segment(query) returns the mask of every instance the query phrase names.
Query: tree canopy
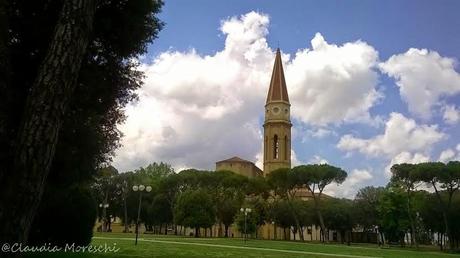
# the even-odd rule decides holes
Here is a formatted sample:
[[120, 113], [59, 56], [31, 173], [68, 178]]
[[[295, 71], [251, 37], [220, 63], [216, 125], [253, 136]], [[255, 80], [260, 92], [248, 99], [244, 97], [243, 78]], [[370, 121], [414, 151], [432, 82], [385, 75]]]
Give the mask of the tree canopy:
[[53, 0], [26, 1], [22, 0], [1, 0], [0, 5], [0, 108], [0, 163], [5, 165], [0, 168], [0, 178], [6, 187], [2, 187], [0, 202], [4, 212], [0, 213], [0, 220], [2, 224], [0, 240], [25, 242], [33, 219], [40, 203], [47, 181], [60, 186], [90, 181], [96, 170], [109, 160], [118, 144], [121, 134], [115, 126], [124, 120], [122, 108], [135, 97], [134, 91], [141, 85], [142, 74], [136, 69], [138, 65], [133, 58], [145, 52], [147, 46], [158, 34], [163, 25], [156, 16], [162, 5], [161, 1], [143, 0], [139, 1]]

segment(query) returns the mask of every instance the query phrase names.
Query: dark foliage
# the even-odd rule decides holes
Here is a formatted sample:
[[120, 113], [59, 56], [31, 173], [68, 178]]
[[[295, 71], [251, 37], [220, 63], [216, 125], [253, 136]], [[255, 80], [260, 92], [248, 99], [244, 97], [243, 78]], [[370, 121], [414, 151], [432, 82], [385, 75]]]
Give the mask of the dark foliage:
[[[109, 162], [114, 151], [119, 145], [119, 141], [122, 135], [116, 126], [124, 121], [125, 117], [122, 109], [128, 102], [136, 99], [135, 91], [142, 85], [142, 73], [136, 70], [138, 64], [133, 58], [145, 52], [148, 44], [156, 37], [163, 24], [155, 15], [159, 13], [163, 3], [159, 1], [143, 0], [135, 1], [117, 0], [113, 1], [101, 0], [96, 8], [93, 34], [80, 70], [76, 88], [64, 117], [53, 161], [38, 216], [42, 223], [51, 223], [42, 227], [50, 227], [50, 235], [53, 227], [63, 227], [59, 223], [42, 219], [49, 212], [54, 212], [49, 205], [66, 200], [66, 192], [59, 194], [55, 192], [77, 184], [88, 186], [99, 167]], [[15, 148], [16, 133], [21, 122], [27, 95], [36, 76], [39, 67], [48, 49], [54, 29], [63, 1], [57, 0], [39, 0], [33, 1], [13, 0], [7, 2], [7, 12], [9, 31], [7, 44], [9, 65], [7, 77], [10, 87], [0, 89], [1, 105], [0, 116], [4, 122], [5, 130], [0, 136], [0, 161], [13, 160], [11, 150]], [[48, 232], [34, 227], [33, 232], [40, 232], [41, 237], [46, 237], [43, 233]], [[66, 224], [75, 224], [71, 220]], [[94, 224], [94, 220], [85, 222]], [[35, 227], [39, 224], [35, 221]]]
[[47, 201], [43, 202], [33, 224], [29, 240], [31, 245], [42, 245], [52, 243], [53, 245], [64, 246], [67, 244], [74, 244], [80, 246], [88, 245], [91, 241], [94, 222], [96, 218], [96, 203], [89, 188], [77, 186], [73, 186], [69, 188], [60, 188], [48, 187], [44, 195]]

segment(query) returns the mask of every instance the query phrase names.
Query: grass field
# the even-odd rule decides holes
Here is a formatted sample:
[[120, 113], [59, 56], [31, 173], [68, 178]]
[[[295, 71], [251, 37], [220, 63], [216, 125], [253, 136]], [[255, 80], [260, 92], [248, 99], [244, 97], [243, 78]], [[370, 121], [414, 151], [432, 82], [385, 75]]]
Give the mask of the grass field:
[[388, 249], [370, 245], [354, 245], [350, 246], [334, 244], [304, 243], [296, 242], [261, 240], [249, 240], [246, 244], [240, 239], [206, 238], [191, 238], [170, 236], [142, 235], [137, 246], [134, 245], [134, 234], [99, 233], [94, 236], [92, 246], [105, 245], [112, 247], [119, 248], [119, 252], [97, 253], [73, 253], [69, 252], [49, 253], [28, 253], [25, 257], [67, 258], [78, 257], [96, 258], [99, 257], [109, 258], [120, 257], [137, 257], [141, 258], [146, 257], [182, 258], [199, 257], [248, 257], [252, 258], [261, 257], [273, 258], [277, 257], [286, 258], [302, 257], [319, 258], [337, 257], [360, 258], [370, 257], [395, 258], [422, 258], [426, 257], [441, 258], [460, 257], [460, 255], [448, 254], [433, 250], [416, 251], [408, 248], [394, 248]]

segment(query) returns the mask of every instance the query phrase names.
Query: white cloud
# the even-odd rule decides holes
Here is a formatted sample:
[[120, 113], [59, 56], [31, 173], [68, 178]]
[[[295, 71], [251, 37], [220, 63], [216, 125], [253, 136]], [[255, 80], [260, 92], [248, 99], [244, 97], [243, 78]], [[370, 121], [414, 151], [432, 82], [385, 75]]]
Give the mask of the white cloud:
[[451, 149], [451, 148], [446, 149], [441, 152], [438, 160], [442, 162], [446, 163], [450, 161], [460, 161], [460, 144], [458, 144], [455, 149]]
[[314, 155], [309, 161], [310, 164], [327, 164], [329, 163], [328, 160], [325, 159], [318, 155]]
[[291, 167], [297, 166], [302, 164], [301, 160], [298, 159], [297, 156], [296, 152], [292, 149], [291, 150]]
[[358, 190], [366, 185], [373, 177], [369, 171], [365, 169], [354, 169], [348, 176], [342, 184], [338, 185], [333, 183], [327, 186], [324, 192], [329, 195], [336, 196], [334, 197], [352, 198], [355, 196]]
[[286, 77], [292, 104], [292, 113], [295, 117], [308, 124], [321, 125], [346, 121], [374, 123], [368, 110], [384, 96], [376, 88], [378, 81], [378, 74], [374, 69], [378, 62], [378, 53], [373, 47], [362, 41], [351, 42], [340, 46], [326, 42], [321, 34], [317, 33], [311, 41], [312, 49], [299, 50], [293, 59], [287, 66]]
[[455, 152], [451, 149], [447, 149], [443, 151], [442, 151], [439, 158], [439, 161], [447, 163], [446, 162], [453, 160], [451, 159], [454, 158], [455, 154]]
[[444, 107], [444, 109], [443, 118], [446, 123], [451, 124], [455, 124], [459, 122], [460, 120], [460, 110], [458, 110], [455, 106], [451, 105], [448, 105]]
[[257, 118], [263, 110], [265, 96], [269, 82], [274, 53], [268, 46], [266, 40], [268, 16], [254, 12], [250, 12], [238, 18], [231, 18], [222, 22], [221, 31], [226, 35], [225, 48], [221, 51], [209, 56], [201, 56], [194, 50], [187, 52], [165, 52], [156, 57], [151, 64], [145, 64], [143, 68], [146, 76], [144, 85], [139, 92], [139, 101], [127, 107], [127, 121], [119, 128], [125, 135], [122, 141], [123, 147], [117, 151], [113, 164], [123, 171], [145, 165], [150, 162], [162, 160], [171, 163], [176, 167], [213, 168], [215, 161], [237, 155], [248, 160], [255, 160], [261, 141], [261, 129]]
[[430, 157], [422, 153], [418, 153], [418, 152], [413, 154], [409, 152], [405, 151], [404, 151], [396, 155], [391, 159], [390, 163], [386, 166], [385, 171], [385, 175], [387, 178], [391, 178], [391, 167], [395, 164], [407, 163], [411, 164], [415, 164], [423, 162], [428, 162], [430, 159]]
[[307, 134], [312, 137], [317, 139], [321, 139], [327, 137], [331, 135], [336, 135], [336, 133], [335, 132], [331, 130], [326, 128], [321, 128], [321, 127], [319, 128], [315, 128], [307, 130]]
[[346, 135], [342, 136], [337, 146], [339, 149], [349, 151], [357, 151], [370, 156], [386, 155], [387, 157], [391, 158], [403, 152], [427, 152], [433, 144], [438, 142], [446, 137], [445, 133], [440, 132], [436, 125], [419, 125], [412, 119], [407, 118], [403, 115], [399, 113], [391, 113], [389, 118], [385, 125], [385, 130], [383, 134], [367, 139], [358, 138], [351, 135]]
[[404, 100], [408, 103], [408, 107], [411, 112], [423, 118], [430, 118], [433, 106], [437, 105], [442, 97], [454, 95], [460, 92], [460, 74], [455, 71], [455, 59], [440, 56], [436, 51], [429, 51], [425, 49], [419, 49], [411, 48], [405, 53], [391, 56], [386, 62], [380, 64], [381, 70], [390, 76], [396, 79], [400, 90], [400, 94]]
[[[235, 156], [254, 161], [260, 159], [261, 130], [260, 121], [269, 84], [274, 58], [274, 50], [268, 47], [267, 40], [269, 16], [256, 12], [250, 12], [239, 17], [233, 17], [222, 21], [220, 29], [226, 38], [224, 48], [216, 53], [204, 56], [194, 49], [187, 52], [167, 51], [162, 53], [143, 65], [142, 69], [145, 73], [145, 84], [138, 92], [139, 100], [126, 108], [127, 120], [119, 128], [125, 135], [114, 159], [114, 165], [121, 171], [134, 169], [154, 161], [165, 161], [177, 168], [182, 167], [213, 168], [215, 161]], [[292, 105], [292, 118], [318, 125], [346, 122], [358, 122], [375, 123], [376, 119], [371, 117], [369, 110], [383, 96], [376, 89], [379, 75], [374, 71], [378, 60], [378, 53], [373, 47], [361, 41], [352, 42], [339, 46], [327, 43], [319, 32], [312, 40], [312, 49], [298, 50], [293, 60], [289, 60], [289, 55], [284, 55], [286, 78]], [[329, 132], [318, 130], [315, 135], [324, 138]], [[293, 150], [292, 164], [299, 163]]]

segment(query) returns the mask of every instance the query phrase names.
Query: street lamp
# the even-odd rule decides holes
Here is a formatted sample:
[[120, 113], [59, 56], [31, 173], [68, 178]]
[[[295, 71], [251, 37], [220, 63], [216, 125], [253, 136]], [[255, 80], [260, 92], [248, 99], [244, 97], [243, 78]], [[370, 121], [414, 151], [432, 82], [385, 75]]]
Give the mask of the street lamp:
[[138, 213], [137, 217], [136, 226], [135, 233], [136, 231], [135, 245], [137, 245], [138, 239], [139, 224], [140, 218], [141, 206], [142, 198], [142, 194], [144, 190], [147, 192], [151, 192], [152, 188], [151, 186], [138, 185], [134, 185], [131, 189], [135, 192], [139, 191], [139, 198]]
[[109, 205], [105, 199], [104, 203], [100, 203], [99, 206], [101, 209], [102, 207], [102, 220], [103, 218], [102, 232], [106, 232], [107, 231], [106, 226], [107, 228], [106, 217], [106, 210], [109, 206]]
[[249, 214], [252, 210], [249, 208], [240, 208], [240, 211], [244, 213], [245, 218], [244, 231], [244, 244], [246, 244], [247, 238], [247, 218], [248, 212]]

